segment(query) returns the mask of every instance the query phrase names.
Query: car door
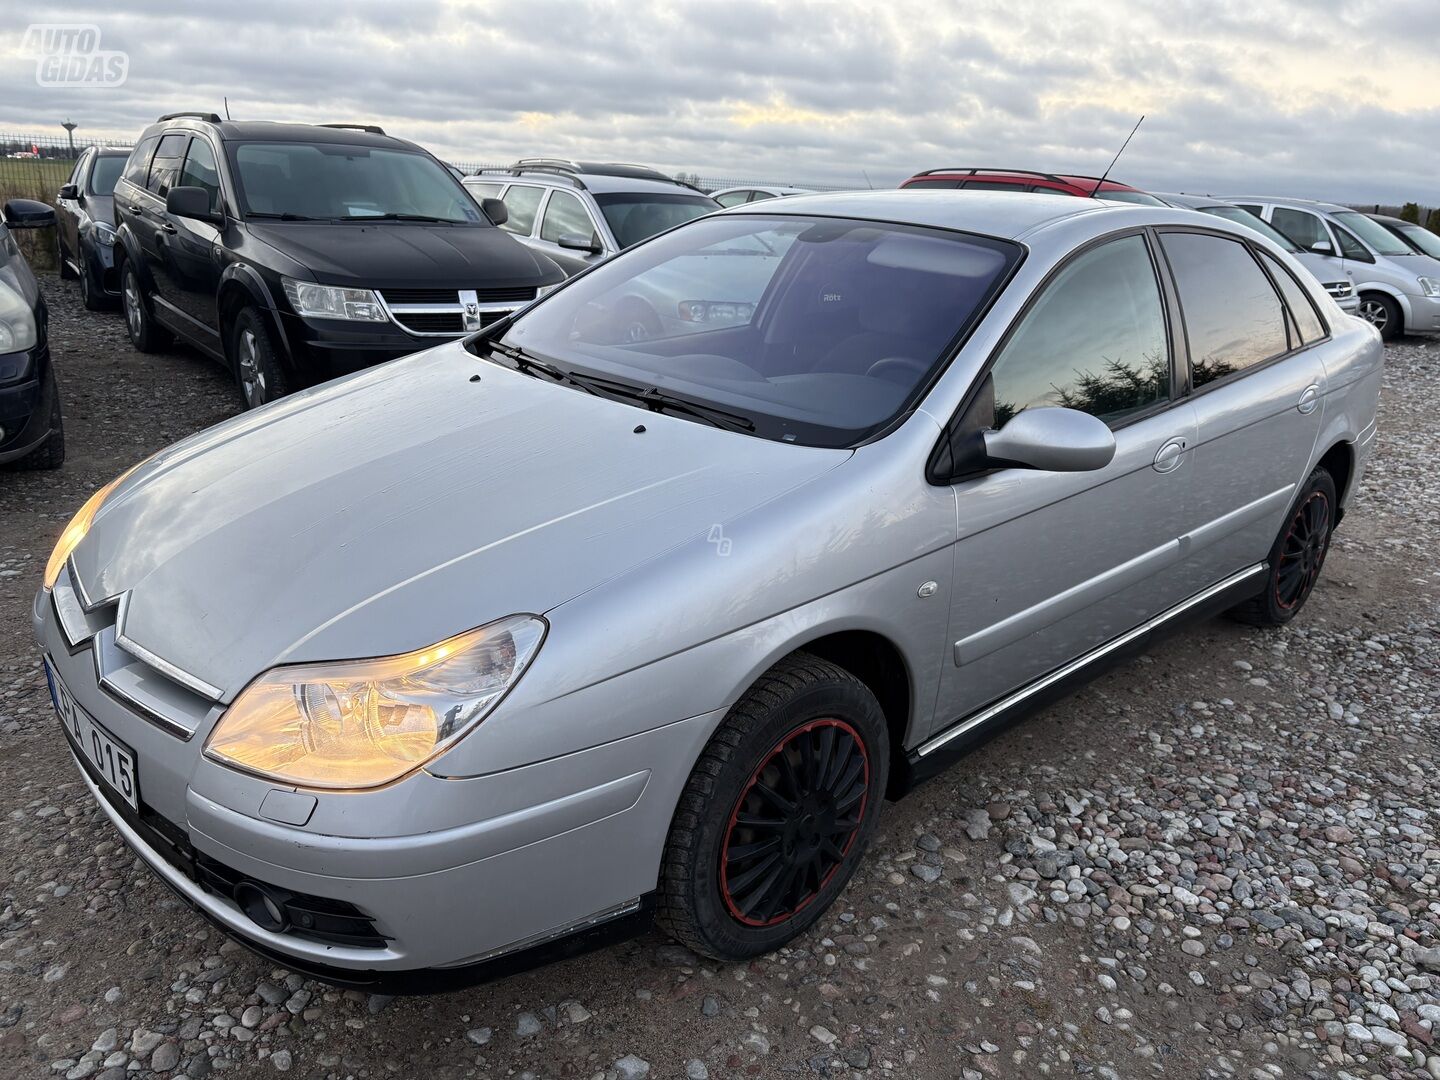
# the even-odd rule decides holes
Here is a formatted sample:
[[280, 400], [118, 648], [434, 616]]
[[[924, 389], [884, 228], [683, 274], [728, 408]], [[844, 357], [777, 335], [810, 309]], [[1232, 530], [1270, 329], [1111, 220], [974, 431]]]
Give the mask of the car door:
[[[1310, 347], [1327, 334], [1317, 310], [1282, 264], [1237, 237], [1186, 230], [1161, 230], [1161, 246], [1175, 286], [1186, 351], [1188, 383], [1198, 431], [1194, 451], [1194, 504], [1203, 519], [1190, 537], [1190, 558], [1202, 578], [1214, 582], [1264, 561], [1310, 462], [1322, 420], [1326, 375], [1319, 350]], [[1282, 291], [1294, 297], [1294, 313], [1282, 298]]]
[[1153, 239], [1147, 232], [1133, 230], [1081, 249], [1050, 276], [1001, 343], [975, 401], [993, 394], [993, 416], [980, 417], [977, 426], [1001, 428], [1018, 410], [1061, 405], [1097, 415], [1112, 427], [1117, 449], [1111, 464], [1096, 471], [1060, 473], [1005, 467], [955, 483], [959, 522], [949, 634], [950, 662], [945, 665], [936, 713], [941, 726], [972, 713], [1130, 630], [1189, 595], [1193, 576], [1176, 573], [1182, 554], [1180, 539], [1193, 523], [1191, 448], [1197, 431], [1192, 407], [1179, 393], [1174, 340]]
[[56, 198], [56, 216], [57, 236], [61, 257], [73, 262], [77, 268], [83, 270], [79, 241], [79, 227], [85, 212], [83, 204], [88, 163], [94, 155], [94, 151], [88, 149], [81, 154], [64, 186], [75, 188], [75, 195], [71, 198]]
[[[220, 346], [217, 298], [222, 264], [221, 227], [213, 223], [172, 215], [166, 212], [162, 229], [166, 234], [174, 292], [167, 300], [172, 302], [180, 315], [192, 321], [194, 331], [218, 351]], [[224, 204], [215, 148], [206, 137], [197, 134], [192, 137], [175, 186], [199, 187], [209, 192], [211, 209], [218, 212]]]
[[170, 232], [165, 207], [165, 199], [169, 189], [176, 182], [190, 137], [188, 132], [171, 133], [161, 136], [142, 185], [135, 189], [128, 208], [133, 232], [141, 250], [141, 256], [149, 275], [153, 299], [159, 301], [155, 308], [162, 322], [175, 327], [177, 321], [170, 312], [175, 306], [176, 284], [174, 280], [169, 243]]
[[501, 197], [506, 206], [508, 214], [506, 221], [501, 227], [515, 236], [529, 247], [537, 247], [534, 236], [538, 222], [539, 212], [547, 188], [534, 184], [514, 183], [508, 186]]
[[1327, 280], [1345, 280], [1349, 277], [1344, 246], [1330, 231], [1325, 220], [1318, 215], [1302, 209], [1273, 205], [1270, 209], [1270, 223], [1304, 250], [1319, 255], [1333, 267], [1332, 276]]
[[[599, 229], [582, 201], [574, 193], [554, 188], [550, 193], [541, 215], [537, 249], [557, 263], [569, 275], [573, 275], [604, 259]], [[595, 250], [585, 250], [564, 246], [560, 243], [561, 237], [589, 239], [595, 246]]]

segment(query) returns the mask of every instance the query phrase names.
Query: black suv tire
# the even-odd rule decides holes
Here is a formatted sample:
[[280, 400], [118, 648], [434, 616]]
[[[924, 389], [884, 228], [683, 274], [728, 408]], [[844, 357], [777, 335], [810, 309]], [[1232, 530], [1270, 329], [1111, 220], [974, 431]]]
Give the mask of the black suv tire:
[[231, 355], [236, 379], [242, 402], [248, 410], [279, 399], [290, 392], [289, 381], [281, 364], [268, 323], [263, 313], [254, 306], [246, 306], [236, 315], [231, 332]]

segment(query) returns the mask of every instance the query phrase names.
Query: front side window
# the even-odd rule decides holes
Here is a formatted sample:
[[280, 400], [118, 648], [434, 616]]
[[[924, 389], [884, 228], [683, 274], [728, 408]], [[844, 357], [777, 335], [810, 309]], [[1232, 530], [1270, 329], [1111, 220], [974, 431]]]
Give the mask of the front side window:
[[849, 446], [878, 430], [917, 401], [934, 373], [1006, 279], [1022, 250], [1010, 242], [943, 230], [857, 220], [770, 215], [726, 215], [692, 223], [602, 264], [516, 318], [501, 340], [569, 371], [600, 376], [635, 389], [649, 388], [744, 417], [761, 437], [816, 446]]
[[618, 245], [622, 249], [717, 209], [715, 201], [701, 194], [637, 193], [595, 194], [595, 199]]
[[[1369, 249], [1347, 230], [1338, 224], [1333, 224], [1332, 227], [1339, 243], [1341, 252], [1345, 258], [1372, 263], [1374, 258]], [[1407, 248], [1406, 254], [1410, 253]]]
[[541, 227], [541, 239], [551, 243], [558, 243], [562, 235], [578, 235], [588, 239], [594, 236], [595, 227], [582, 202], [572, 193], [557, 190], [552, 193], [543, 216]]
[[1154, 266], [1144, 239], [1137, 235], [1109, 241], [1074, 258], [1045, 288], [1004, 345], [991, 370], [995, 401], [995, 427], [1001, 427], [1023, 408], [1061, 406], [1085, 411], [1111, 424], [1170, 398], [1170, 365], [1164, 311]]
[[126, 180], [140, 187], [144, 186], [153, 154], [159, 140], [158, 136], [152, 135], [141, 140], [132, 151], [126, 160], [123, 175]]
[[1375, 253], [1386, 256], [1408, 256], [1414, 253], [1404, 242], [1379, 223], [1355, 211], [1340, 211], [1332, 214], [1337, 223], [1356, 235]]
[[1317, 215], [1285, 207], [1276, 207], [1272, 213], [1271, 224], [1277, 229], [1289, 237], [1303, 250], [1309, 251], [1318, 243], [1330, 244], [1331, 240], [1323, 222]]
[[124, 167], [127, 162], [127, 158], [116, 155], [98, 155], [95, 160], [89, 176], [89, 193], [96, 195], [111, 195]]
[[188, 140], [189, 134], [167, 134], [161, 138], [151, 164], [146, 185], [149, 191], [163, 200], [166, 196], [170, 187], [175, 185]]
[[177, 186], [193, 186], [203, 188], [209, 196], [209, 204], [212, 211], [219, 207], [220, 200], [220, 184], [214, 152], [207, 140], [201, 137], [194, 137], [192, 141]]
[[1199, 208], [1201, 212], [1241, 225], [1266, 237], [1288, 252], [1294, 253], [1302, 250], [1285, 235], [1251, 211], [1238, 206], [1213, 205]]
[[446, 168], [427, 154], [385, 147], [320, 142], [226, 143], [244, 212], [252, 216], [309, 220], [352, 221], [405, 220], [456, 224], [483, 223], [478, 209], [463, 187]]
[[1236, 240], [1195, 233], [1165, 233], [1162, 243], [1175, 279], [1190, 356], [1192, 386], [1197, 388], [1288, 351], [1286, 322], [1279, 296], [1246, 245]]
[[510, 186], [502, 197], [508, 211], [508, 219], [502, 227], [511, 232], [528, 237], [533, 231], [537, 214], [545, 189], [534, 185], [515, 184]]

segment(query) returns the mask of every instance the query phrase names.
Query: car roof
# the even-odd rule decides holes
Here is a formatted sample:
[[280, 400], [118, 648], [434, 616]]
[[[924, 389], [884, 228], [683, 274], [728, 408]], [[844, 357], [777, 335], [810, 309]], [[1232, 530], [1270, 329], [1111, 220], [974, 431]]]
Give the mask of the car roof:
[[1350, 211], [1350, 207], [1326, 201], [1282, 196], [1248, 196], [1237, 195], [1224, 197], [1227, 202], [1259, 202], [1314, 210], [1319, 212], [1330, 213]]
[[916, 174], [909, 179], [993, 180], [998, 179], [1012, 180], [1017, 183], [1058, 182], [1081, 189], [1093, 189], [1099, 180], [1099, 191], [1139, 191], [1143, 190], [1117, 180], [1074, 174], [1057, 174], [1033, 170], [1003, 167], [950, 167], [926, 170]]
[[1079, 198], [1069, 195], [1022, 192], [967, 191], [923, 188], [809, 194], [786, 197], [779, 206], [773, 201], [738, 205], [720, 212], [727, 215], [754, 214], [809, 215], [858, 218], [948, 229], [1015, 240], [1047, 224], [1088, 214], [1131, 215], [1148, 210], [1151, 214], [1143, 220], [1151, 221], [1157, 208]]
[[1420, 227], [1419, 223], [1406, 221], [1405, 219], [1392, 216], [1373, 213], [1366, 213], [1365, 216], [1388, 226], [1396, 226], [1413, 225]]
[[[584, 172], [579, 177], [583, 182], [583, 189], [595, 194], [620, 193], [651, 193], [688, 194], [704, 197], [702, 193], [683, 183]], [[581, 190], [572, 174], [544, 169], [524, 170], [510, 171], [477, 173], [464, 178], [465, 183], [523, 183], [572, 190]]]
[[1234, 204], [1224, 199], [1207, 195], [1197, 195], [1185, 193], [1152, 192], [1148, 193], [1174, 206], [1195, 209], [1210, 207], [1230, 207], [1234, 208]]
[[215, 132], [223, 141], [258, 141], [370, 146], [412, 150], [420, 148], [409, 141], [352, 127], [336, 127], [286, 122], [256, 120], [238, 121], [217, 121], [186, 117], [157, 122], [146, 129], [142, 136], [179, 130]]

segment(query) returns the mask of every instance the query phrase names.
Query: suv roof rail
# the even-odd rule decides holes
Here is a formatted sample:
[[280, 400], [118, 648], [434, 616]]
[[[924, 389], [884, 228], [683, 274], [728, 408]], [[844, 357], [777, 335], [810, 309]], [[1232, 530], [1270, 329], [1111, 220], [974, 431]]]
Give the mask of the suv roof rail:
[[1063, 182], [1062, 178], [1052, 173], [1018, 168], [1000, 167], [944, 167], [925, 170], [915, 176], [927, 176], [944, 173], [969, 175], [990, 174], [1007, 174], [1040, 177], [1049, 180]]
[[324, 123], [316, 126], [334, 129], [338, 129], [355, 130], [373, 134], [382, 135], [386, 134], [382, 128], [377, 125], [345, 123]]
[[158, 118], [157, 122], [163, 122], [183, 118], [192, 118], [213, 123], [222, 123], [221, 117], [214, 112], [192, 111], [181, 111], [162, 115]]
[[525, 170], [551, 171], [578, 176], [597, 175], [634, 179], [644, 179], [672, 183], [683, 183], [653, 167], [638, 164], [615, 162], [582, 162], [566, 159], [537, 157], [518, 159], [512, 167], [512, 173]]

